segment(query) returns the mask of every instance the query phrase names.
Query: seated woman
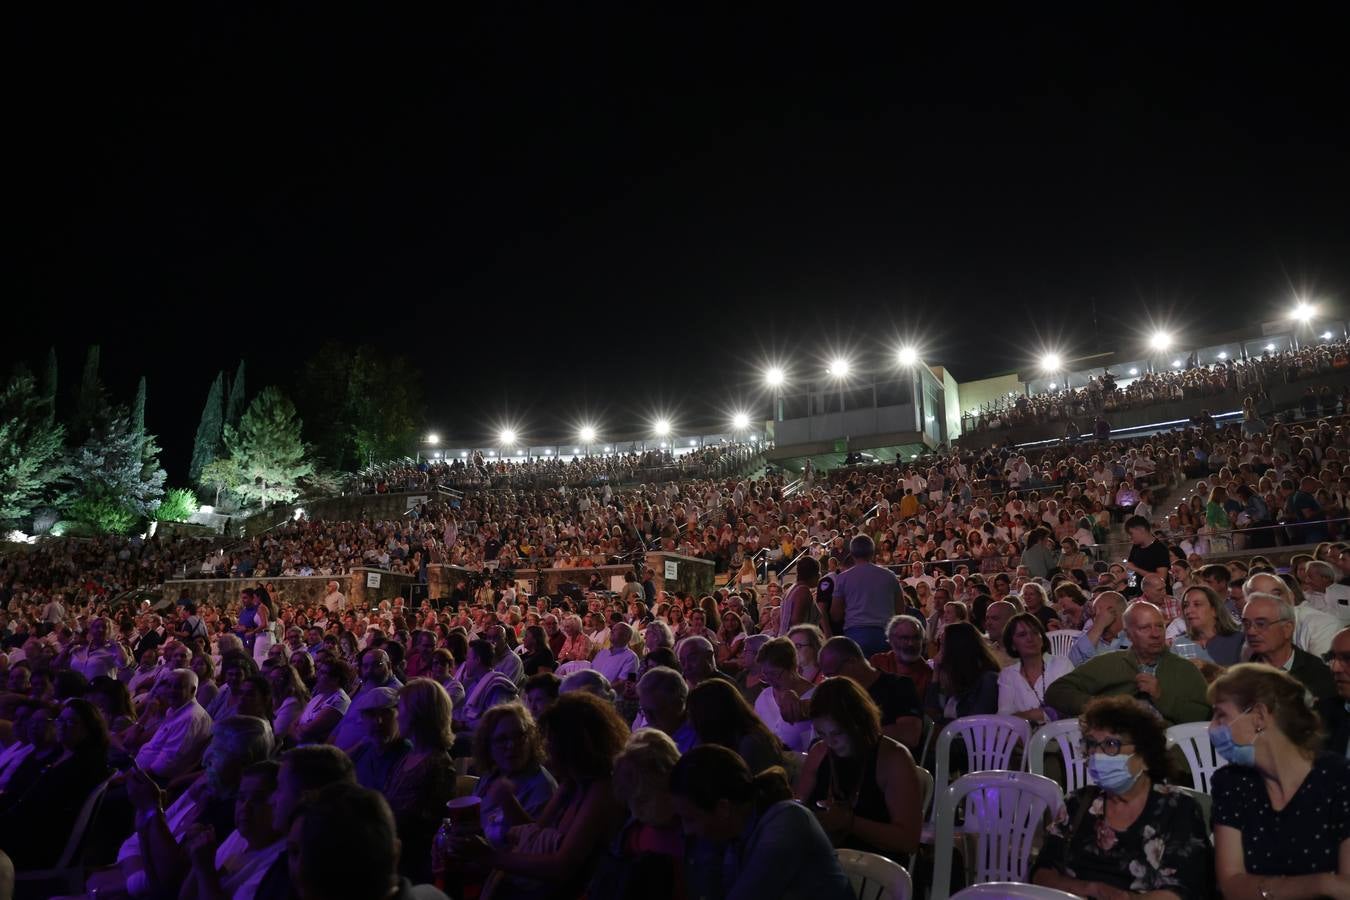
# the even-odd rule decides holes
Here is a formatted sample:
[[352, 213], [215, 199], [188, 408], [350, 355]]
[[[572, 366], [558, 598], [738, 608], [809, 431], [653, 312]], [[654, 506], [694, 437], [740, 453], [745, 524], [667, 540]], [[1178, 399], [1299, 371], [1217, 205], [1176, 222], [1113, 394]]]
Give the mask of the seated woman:
[[289, 736], [297, 744], [326, 743], [352, 703], [346, 689], [351, 682], [353, 674], [351, 667], [346, 661], [327, 655], [317, 666], [313, 695], [293, 724]]
[[400, 735], [413, 743], [411, 751], [404, 755], [390, 774], [384, 793], [393, 812], [403, 850], [400, 856], [400, 871], [415, 882], [431, 881], [431, 846], [445, 811], [445, 803], [454, 796], [456, 781], [455, 765], [449, 751], [454, 739], [451, 727], [451, 702], [443, 688], [430, 678], [414, 678], [399, 690], [398, 722]]
[[473, 760], [479, 779], [474, 789], [474, 795], [483, 798], [482, 819], [486, 823], [510, 827], [530, 822], [540, 814], [557, 789], [557, 782], [542, 764], [543, 750], [538, 727], [527, 709], [519, 703], [508, 703], [491, 708], [483, 717], [473, 739]]
[[835, 846], [867, 851], [898, 859], [908, 856], [917, 849], [922, 823], [922, 792], [915, 762], [906, 747], [882, 734], [879, 708], [856, 682], [839, 676], [824, 681], [810, 699], [809, 712], [820, 741], [810, 750], [797, 781], [796, 796], [811, 808]]
[[646, 728], [635, 731], [615, 762], [613, 783], [617, 796], [628, 805], [629, 819], [610, 846], [609, 853], [601, 858], [588, 891], [590, 897], [684, 898], [685, 841], [679, 820], [675, 817], [669, 787], [670, 776], [681, 755], [671, 737], [656, 729]]
[[[820, 900], [852, 900], [854, 893], [821, 826], [805, 807], [793, 800], [782, 769], [774, 767], [753, 776], [741, 756], [724, 747], [707, 745], [693, 748], [681, 758], [672, 771], [670, 785], [674, 809], [686, 834], [699, 839], [711, 851], [688, 868], [689, 877], [711, 883], [691, 885], [688, 896], [716, 896], [734, 900], [786, 897]], [[725, 866], [728, 859], [734, 856], [735, 867]]]
[[1122, 897], [1134, 894], [1179, 900], [1210, 896], [1210, 854], [1203, 812], [1191, 797], [1163, 783], [1171, 772], [1163, 724], [1155, 714], [1129, 696], [1094, 699], [1084, 710], [1081, 719], [1083, 753], [1089, 757], [1088, 774], [1093, 784], [1067, 796], [1065, 808], [1047, 830], [1044, 844], [1032, 871], [1032, 882], [1086, 897]]
[[761, 771], [772, 766], [783, 766], [784, 760], [782, 742], [768, 729], [733, 684], [723, 679], [711, 679], [701, 683], [690, 692], [687, 701], [687, 715], [700, 744], [719, 744], [739, 754], [753, 771]]
[[273, 725], [277, 737], [280, 741], [291, 732], [291, 728], [309, 701], [310, 695], [295, 668], [286, 663], [272, 667], [266, 675], [271, 686], [275, 713]]
[[1319, 752], [1319, 719], [1307, 702], [1305, 687], [1286, 672], [1261, 664], [1240, 664], [1231, 668], [1210, 686], [1209, 696], [1214, 712], [1209, 734], [1215, 750], [1230, 763], [1212, 775], [1213, 825], [1217, 883], [1225, 898], [1350, 897], [1350, 764], [1341, 753]]
[[90, 792], [108, 777], [108, 733], [100, 713], [92, 704], [80, 698], [66, 700], [54, 721], [56, 737], [61, 752], [45, 766], [21, 797], [0, 816], [0, 844], [19, 870], [47, 868], [55, 864]]
[[542, 626], [532, 625], [525, 629], [522, 643], [525, 651], [522, 655], [524, 673], [527, 678], [542, 672], [553, 672], [558, 664], [550, 647], [547, 636]]
[[807, 705], [816, 685], [800, 676], [797, 670], [797, 655], [791, 641], [785, 637], [772, 639], [760, 649], [756, 658], [759, 674], [767, 687], [754, 701], [754, 712], [791, 752], [805, 752], [811, 745], [813, 732]]
[[455, 838], [453, 849], [457, 855], [482, 861], [494, 870], [483, 892], [497, 891], [496, 896], [527, 900], [575, 898], [590, 878], [593, 863], [621, 823], [624, 810], [614, 795], [612, 780], [614, 762], [629, 737], [628, 727], [610, 704], [582, 691], [559, 697], [540, 719], [549, 769], [559, 780], [559, 789], [535, 821], [511, 829], [506, 848], [497, 849], [480, 836]]
[[1073, 663], [1066, 657], [1052, 655], [1049, 639], [1041, 620], [1029, 613], [1018, 613], [1010, 619], [1004, 629], [1002, 640], [1006, 652], [1018, 662], [1004, 668], [998, 675], [998, 713], [1026, 719], [1036, 724], [1043, 724], [1056, 718], [1055, 710], [1045, 704], [1045, 693], [1050, 684], [1073, 669]]
[[820, 670], [817, 657], [826, 640], [820, 628], [812, 624], [793, 626], [787, 634], [797, 652], [798, 672], [805, 679], [817, 684], [824, 680], [824, 675]]
[[954, 622], [945, 629], [942, 649], [935, 661], [935, 673], [925, 699], [925, 710], [939, 728], [952, 720], [965, 716], [996, 713], [998, 706], [998, 682], [1000, 667], [978, 631], [968, 622]]
[[1181, 598], [1181, 610], [1187, 633], [1173, 642], [1172, 651], [1178, 655], [1227, 667], [1238, 663], [1245, 643], [1245, 635], [1228, 611], [1227, 606], [1211, 588], [1205, 585], [1195, 585], [1186, 589]]
[[455, 674], [457, 668], [453, 654], [445, 648], [437, 648], [431, 655], [429, 677], [441, 684], [451, 699], [453, 705], [457, 708], [465, 701], [465, 689]]

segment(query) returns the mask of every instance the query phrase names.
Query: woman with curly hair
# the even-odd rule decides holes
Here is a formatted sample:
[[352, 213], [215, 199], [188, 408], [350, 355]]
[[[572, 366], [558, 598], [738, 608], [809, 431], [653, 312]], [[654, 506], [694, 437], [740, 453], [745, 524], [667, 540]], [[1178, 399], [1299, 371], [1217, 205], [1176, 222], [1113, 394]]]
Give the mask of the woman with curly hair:
[[1088, 704], [1080, 719], [1082, 752], [1088, 759], [1088, 774], [1092, 784], [1069, 795], [1056, 820], [1047, 828], [1045, 841], [1032, 872], [1032, 882], [1086, 897], [1121, 898], [1137, 894], [1179, 900], [1209, 897], [1212, 881], [1211, 854], [1203, 811], [1192, 797], [1164, 783], [1171, 773], [1164, 724], [1154, 712], [1130, 696], [1102, 697]]

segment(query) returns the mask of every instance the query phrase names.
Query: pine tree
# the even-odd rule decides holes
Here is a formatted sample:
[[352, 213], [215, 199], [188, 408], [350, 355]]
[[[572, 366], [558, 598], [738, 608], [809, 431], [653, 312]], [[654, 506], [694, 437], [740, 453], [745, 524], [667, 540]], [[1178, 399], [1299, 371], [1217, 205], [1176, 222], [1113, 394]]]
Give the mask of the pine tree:
[[105, 410], [106, 404], [104, 390], [98, 375], [100, 363], [100, 345], [91, 345], [88, 350], [81, 380], [76, 397], [75, 411], [71, 426], [71, 439], [79, 441], [83, 441]]
[[133, 435], [139, 438], [141, 466], [140, 476], [142, 483], [153, 497], [147, 504], [147, 512], [153, 512], [158, 506], [163, 495], [165, 472], [160, 466], [159, 457], [161, 450], [154, 435], [148, 433], [145, 426], [146, 414], [147, 384], [146, 378], [142, 376], [139, 381], [130, 419], [130, 428]]
[[54, 346], [49, 348], [45, 371], [41, 383], [40, 395], [48, 404], [48, 416], [54, 419], [56, 414], [56, 407], [58, 383], [58, 360]]
[[[93, 427], [86, 441], [71, 454], [69, 477], [75, 504], [100, 504], [119, 508], [137, 517], [147, 516], [156, 509], [163, 495], [166, 474], [157, 464], [158, 448], [150, 436], [133, 431], [129, 412], [123, 407], [111, 411], [106, 420]], [[144, 455], [150, 449], [152, 461], [148, 465]]]
[[224, 372], [217, 375], [208, 392], [195, 438], [189, 470], [189, 481], [193, 484], [198, 484], [204, 468], [216, 459], [221, 444], [223, 420], [223, 394]]
[[231, 427], [238, 427], [245, 408], [245, 363], [241, 358], [234, 378], [231, 382], [226, 405], [224, 424]]
[[52, 500], [59, 481], [65, 471], [62, 452], [65, 427], [54, 422], [48, 399], [40, 394], [31, 375], [13, 376], [0, 393], [0, 522], [13, 524], [31, 515], [35, 507]]
[[145, 434], [145, 412], [147, 385], [146, 376], [141, 376], [133, 403], [130, 424], [134, 433]]
[[268, 387], [258, 394], [243, 415], [237, 428], [226, 423], [224, 430], [224, 440], [232, 461], [237, 466], [240, 478], [234, 490], [244, 501], [257, 500], [265, 506], [275, 501], [286, 502], [298, 496], [297, 482], [313, 472], [313, 465], [305, 460], [307, 449], [301, 439], [301, 422], [292, 403], [274, 387]]

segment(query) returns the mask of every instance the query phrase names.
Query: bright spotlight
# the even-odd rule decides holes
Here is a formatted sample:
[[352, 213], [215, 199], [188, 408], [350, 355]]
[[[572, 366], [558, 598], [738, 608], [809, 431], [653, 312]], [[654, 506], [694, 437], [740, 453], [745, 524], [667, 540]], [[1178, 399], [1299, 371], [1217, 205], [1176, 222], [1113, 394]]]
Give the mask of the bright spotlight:
[[1134, 376], [1138, 375], [1138, 368], [1130, 368], [1128, 371], [1129, 375]]
[[654, 431], [657, 437], [664, 437], [670, 434], [671, 428], [671, 424], [668, 420], [663, 418], [656, 421], [654, 425]]
[[436, 432], [428, 433], [425, 439], [427, 443], [434, 445], [439, 443], [439, 436]]
[[835, 378], [841, 379], [848, 376], [851, 369], [851, 365], [849, 361], [841, 357], [837, 357], [830, 361], [828, 368], [828, 374]]
[[1041, 358], [1040, 363], [1042, 371], [1047, 373], [1060, 371], [1063, 363], [1062, 357], [1057, 353], [1045, 353]]
[[460, 455], [460, 458], [467, 458], [468, 456], [468, 452], [466, 451], [461, 451], [459, 455]]
[[1171, 364], [1171, 368], [1181, 368], [1181, 360], [1173, 360]]
[[499, 442], [502, 446], [509, 447], [514, 447], [517, 440], [517, 433], [513, 430], [508, 428], [502, 430], [499, 434]]
[[1217, 355], [1218, 359], [1225, 360], [1229, 357], [1226, 351], [1220, 351]]
[[694, 447], [692, 446], [697, 446], [697, 440], [695, 439], [690, 439], [689, 442], [689, 446]]
[[580, 454], [580, 448], [574, 447], [572, 452], [574, 456]]
[[1159, 330], [1154, 332], [1149, 339], [1149, 344], [1152, 349], [1159, 352], [1163, 352], [1171, 347], [1173, 340], [1172, 335], [1167, 332]]
[[1331, 340], [1333, 336], [1332, 332], [1329, 331], [1322, 333], [1321, 338], [1324, 340]]
[[1305, 323], [1309, 321], [1315, 314], [1316, 310], [1314, 306], [1300, 299], [1290, 313], [1290, 317], [1300, 322]]
[[918, 360], [918, 356], [917, 351], [912, 347], [906, 346], [899, 349], [897, 356], [900, 365], [906, 367], [912, 367]]
[[588, 425], [582, 427], [579, 431], [579, 437], [582, 443], [587, 444], [595, 443], [596, 435], [596, 431], [594, 427]]
[[545, 448], [543, 451], [543, 455], [548, 456], [552, 455], [552, 450], [549, 448]]
[[1053, 382], [1052, 381], [1049, 385], [1049, 389], [1053, 391], [1057, 389], [1057, 384]]
[[764, 378], [765, 382], [769, 387], [776, 388], [782, 386], [785, 381], [785, 372], [781, 367], [773, 366], [767, 369], [764, 373]]
[[605, 446], [603, 452], [608, 453], [612, 452], [612, 447], [610, 446]]
[[744, 431], [749, 427], [750, 419], [748, 415], [743, 413], [736, 413], [733, 418], [733, 428], [739, 431]]
[[1269, 352], [1274, 352], [1276, 348], [1275, 344], [1269, 343], [1263, 348]]

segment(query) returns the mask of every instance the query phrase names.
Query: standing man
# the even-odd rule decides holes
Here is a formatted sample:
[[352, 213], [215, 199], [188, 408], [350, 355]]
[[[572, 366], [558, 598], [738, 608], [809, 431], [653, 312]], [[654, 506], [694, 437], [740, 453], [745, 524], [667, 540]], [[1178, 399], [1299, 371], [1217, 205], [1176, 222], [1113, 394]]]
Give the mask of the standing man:
[[888, 648], [885, 626], [892, 616], [904, 613], [904, 600], [898, 581], [892, 571], [872, 563], [875, 549], [872, 539], [866, 535], [856, 535], [849, 544], [855, 565], [836, 576], [830, 614], [832, 620], [844, 622], [844, 635], [859, 645], [866, 656], [885, 652]]
[[339, 588], [339, 582], [334, 580], [328, 582], [328, 591], [323, 600], [323, 605], [328, 612], [333, 615], [339, 614], [347, 608], [347, 599], [341, 592]]
[[1144, 517], [1135, 515], [1126, 520], [1125, 527], [1132, 545], [1125, 564], [1126, 569], [1138, 576], [1157, 575], [1166, 580], [1170, 566], [1170, 556], [1165, 544], [1152, 533], [1149, 521]]

